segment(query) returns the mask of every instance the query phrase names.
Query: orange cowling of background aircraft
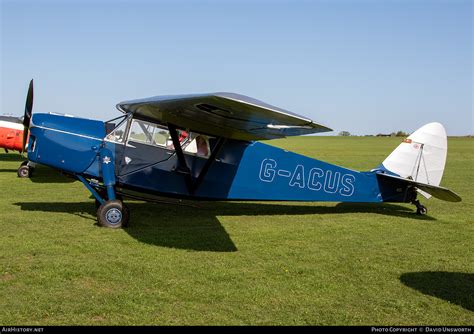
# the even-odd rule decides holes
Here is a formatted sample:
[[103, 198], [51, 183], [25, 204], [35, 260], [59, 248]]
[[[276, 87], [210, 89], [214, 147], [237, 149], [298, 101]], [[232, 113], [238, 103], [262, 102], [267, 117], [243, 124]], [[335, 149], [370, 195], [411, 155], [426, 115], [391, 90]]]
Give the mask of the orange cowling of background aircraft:
[[21, 119], [16, 117], [8, 116], [0, 116], [0, 148], [4, 148], [8, 153], [8, 150], [22, 151], [22, 146], [24, 127]]

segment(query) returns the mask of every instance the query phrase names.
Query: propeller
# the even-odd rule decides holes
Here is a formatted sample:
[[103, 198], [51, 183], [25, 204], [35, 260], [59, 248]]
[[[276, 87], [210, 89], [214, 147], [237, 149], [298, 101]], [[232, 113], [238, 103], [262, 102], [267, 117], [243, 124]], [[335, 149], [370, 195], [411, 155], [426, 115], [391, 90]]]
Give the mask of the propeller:
[[30, 80], [26, 101], [24, 114], [23, 121], [24, 128], [23, 135], [22, 149], [22, 153], [26, 151], [25, 150], [29, 133], [30, 122], [32, 114], [33, 102], [33, 79]]

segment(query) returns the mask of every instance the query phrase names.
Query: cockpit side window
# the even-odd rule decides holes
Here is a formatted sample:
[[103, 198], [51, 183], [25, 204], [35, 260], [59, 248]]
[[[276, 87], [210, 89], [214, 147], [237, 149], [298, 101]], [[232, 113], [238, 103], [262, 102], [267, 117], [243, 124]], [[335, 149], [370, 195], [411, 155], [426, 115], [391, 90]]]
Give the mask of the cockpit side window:
[[154, 142], [153, 137], [153, 133], [155, 129], [155, 126], [147, 122], [133, 120], [132, 124], [130, 128], [129, 136], [128, 141], [139, 142], [149, 144], [153, 144]]
[[[162, 125], [149, 122], [137, 119], [128, 119], [119, 124], [111, 133], [107, 135], [106, 140], [118, 143], [135, 142], [165, 148], [170, 150], [174, 150], [173, 142], [168, 128]], [[210, 142], [211, 137], [186, 130], [178, 129], [178, 138], [184, 153], [200, 157], [207, 158], [211, 155]]]
[[170, 147], [172, 143], [172, 140], [169, 133], [169, 130], [164, 128], [160, 127], [157, 126], [154, 131], [153, 136], [153, 141], [155, 145], [161, 146]]
[[134, 119], [131, 124], [128, 137], [128, 141], [142, 143], [146, 144], [160, 147], [164, 147], [168, 149], [174, 149], [173, 146], [171, 137], [167, 128], [161, 125], [152, 123], [145, 121]]
[[118, 143], [124, 143], [126, 139], [126, 133], [128, 122], [124, 121], [115, 128], [111, 133], [106, 136], [106, 140]]
[[209, 137], [198, 133], [190, 133], [188, 140], [184, 143], [182, 145], [184, 153], [193, 154], [197, 156], [208, 158], [211, 152], [209, 142]]

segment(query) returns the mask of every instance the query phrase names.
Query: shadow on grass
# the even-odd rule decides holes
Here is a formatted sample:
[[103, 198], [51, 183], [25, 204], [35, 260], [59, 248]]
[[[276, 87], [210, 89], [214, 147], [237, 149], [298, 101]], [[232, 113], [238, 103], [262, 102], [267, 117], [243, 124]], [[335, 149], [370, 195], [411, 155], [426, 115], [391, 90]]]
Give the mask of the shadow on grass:
[[37, 165], [34, 170], [33, 175], [28, 179], [35, 183], [72, 183], [78, 180], [71, 177], [67, 176], [63, 174], [57, 170], [44, 166]]
[[[195, 208], [173, 205], [130, 202], [126, 204], [131, 210], [131, 224], [123, 230], [139, 241], [150, 244], [167, 247], [200, 251], [233, 252], [238, 250], [216, 216], [211, 214], [207, 210], [203, 211]], [[96, 221], [96, 209], [93, 201], [74, 203], [61, 202], [51, 203], [42, 202], [30, 203], [15, 203], [23, 210], [49, 212], [69, 212], [78, 216]]]
[[0, 154], [0, 161], [5, 162], [18, 162], [18, 164], [17, 168], [5, 168], [0, 169], [0, 173], [17, 173], [17, 169], [19, 166], [20, 167], [21, 162], [26, 161], [25, 157], [24, 159], [20, 154], [8, 153], [10, 154], [3, 153], [5, 154]]
[[[368, 213], [392, 216], [403, 218], [432, 221], [436, 221], [436, 218], [426, 215], [417, 215], [415, 211], [414, 207], [408, 207], [396, 204], [380, 203], [339, 203], [332, 209], [336, 212], [331, 213]], [[326, 207], [320, 207], [323, 209], [330, 209], [332, 208]]]
[[15, 174], [17, 173], [17, 169], [11, 168], [6, 168], [4, 169], [0, 169], [0, 173], [15, 173]]
[[460, 306], [470, 311], [474, 311], [474, 274], [470, 273], [450, 272], [440, 272], [414, 272], [402, 274], [399, 279], [404, 285], [417, 290], [425, 294], [439, 298]]
[[[47, 167], [48, 166], [37, 165], [34, 169], [32, 176], [28, 179], [35, 183], [71, 183], [77, 181], [70, 177], [66, 176], [57, 170]], [[18, 167], [20, 167], [21, 162], [27, 161], [19, 155], [11, 154], [0, 154], [0, 161], [19, 161], [17, 168], [8, 168], [0, 169], [0, 173], [17, 173]]]
[[[300, 215], [331, 214], [368, 212], [409, 218], [430, 219], [424, 217], [416, 216], [411, 209], [403, 206], [387, 204], [353, 204], [341, 203], [331, 207], [289, 203], [290, 204], [235, 202], [195, 202], [187, 201], [181, 205], [167, 203], [153, 204], [141, 202], [126, 202], [131, 211], [130, 226], [124, 229], [129, 235], [142, 242], [149, 244], [167, 247], [203, 251], [232, 252], [238, 250], [219, 221], [218, 216]], [[51, 203], [45, 202], [16, 203], [22, 210], [31, 211], [56, 212], [68, 212], [78, 216], [96, 221], [96, 209], [93, 201], [76, 203], [58, 202]]]
[[20, 162], [26, 161], [26, 158], [22, 157], [19, 153], [13, 152], [9, 153], [0, 153], [0, 161], [9, 162], [17, 161]]

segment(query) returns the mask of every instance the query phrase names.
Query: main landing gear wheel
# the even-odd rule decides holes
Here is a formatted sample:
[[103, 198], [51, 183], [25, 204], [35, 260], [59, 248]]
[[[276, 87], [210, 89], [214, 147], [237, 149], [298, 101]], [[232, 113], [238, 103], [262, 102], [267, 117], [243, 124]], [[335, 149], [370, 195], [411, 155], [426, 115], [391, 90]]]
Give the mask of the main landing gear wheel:
[[428, 212], [427, 208], [423, 205], [417, 200], [416, 200], [412, 203], [416, 206], [417, 210], [416, 213], [419, 215], [426, 215]]
[[128, 207], [119, 200], [110, 200], [99, 206], [97, 213], [97, 218], [100, 225], [104, 227], [117, 228], [126, 227], [128, 223], [130, 214]]
[[32, 175], [34, 168], [29, 166], [28, 165], [28, 161], [24, 161], [20, 166], [17, 171], [17, 173], [18, 177], [23, 178], [30, 178]]

